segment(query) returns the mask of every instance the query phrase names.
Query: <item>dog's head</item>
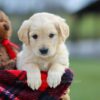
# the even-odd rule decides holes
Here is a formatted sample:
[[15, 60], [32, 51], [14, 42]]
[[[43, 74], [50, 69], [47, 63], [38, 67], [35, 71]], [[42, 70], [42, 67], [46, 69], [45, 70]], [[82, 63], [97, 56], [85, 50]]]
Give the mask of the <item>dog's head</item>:
[[43, 57], [49, 57], [55, 55], [55, 54], [59, 48], [60, 45], [66, 40], [69, 35], [69, 28], [67, 24], [66, 24], [64, 19], [60, 17], [53, 14], [47, 13], [39, 13], [32, 16], [32, 17], [25, 21], [23, 23], [18, 32], [19, 39], [23, 42], [24, 42], [26, 46], [30, 46], [32, 48], [33, 52], [36, 56]]
[[6, 39], [10, 38], [12, 32], [11, 23], [8, 17], [4, 12], [0, 10], [0, 39]]

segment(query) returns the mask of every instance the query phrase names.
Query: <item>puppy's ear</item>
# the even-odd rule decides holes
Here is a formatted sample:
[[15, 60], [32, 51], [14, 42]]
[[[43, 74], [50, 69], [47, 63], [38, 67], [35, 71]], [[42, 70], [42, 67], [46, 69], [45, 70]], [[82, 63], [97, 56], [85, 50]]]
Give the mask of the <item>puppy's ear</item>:
[[63, 18], [59, 18], [57, 22], [56, 23], [56, 28], [63, 41], [65, 41], [69, 36], [69, 26], [68, 26]]
[[29, 27], [30, 29], [30, 24], [31, 24], [29, 20], [27, 20], [23, 22], [18, 32], [18, 34], [19, 40], [20, 40], [26, 44], [26, 45], [29, 44], [29, 29], [30, 31]]

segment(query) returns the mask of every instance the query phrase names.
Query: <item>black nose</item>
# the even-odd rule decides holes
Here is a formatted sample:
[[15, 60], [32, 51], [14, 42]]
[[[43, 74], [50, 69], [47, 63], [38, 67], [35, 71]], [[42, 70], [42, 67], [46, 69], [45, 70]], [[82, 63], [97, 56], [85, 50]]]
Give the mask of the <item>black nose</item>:
[[46, 54], [48, 53], [48, 49], [47, 48], [43, 48], [39, 50], [41, 54], [45, 55]]

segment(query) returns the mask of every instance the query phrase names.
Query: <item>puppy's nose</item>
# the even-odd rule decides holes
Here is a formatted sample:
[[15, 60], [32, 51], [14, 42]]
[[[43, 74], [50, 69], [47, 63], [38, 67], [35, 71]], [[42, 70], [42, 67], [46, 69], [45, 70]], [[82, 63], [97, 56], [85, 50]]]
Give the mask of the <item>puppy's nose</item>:
[[43, 48], [39, 50], [41, 54], [45, 55], [46, 54], [48, 53], [48, 49], [47, 48]]

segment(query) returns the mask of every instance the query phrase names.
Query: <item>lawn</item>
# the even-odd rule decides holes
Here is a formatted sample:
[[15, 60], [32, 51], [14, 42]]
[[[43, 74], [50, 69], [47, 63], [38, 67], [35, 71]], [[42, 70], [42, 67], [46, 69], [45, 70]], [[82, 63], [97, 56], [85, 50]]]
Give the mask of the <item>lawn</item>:
[[96, 59], [71, 59], [70, 64], [72, 66], [71, 68], [74, 72], [74, 80], [72, 84], [71, 89], [70, 96], [71, 94], [71, 100], [100, 100], [100, 58]]

